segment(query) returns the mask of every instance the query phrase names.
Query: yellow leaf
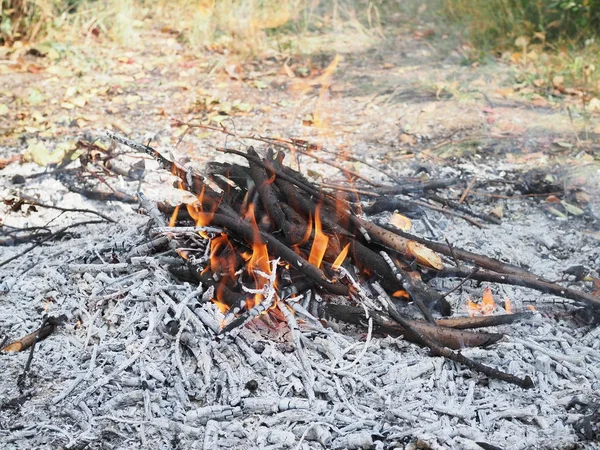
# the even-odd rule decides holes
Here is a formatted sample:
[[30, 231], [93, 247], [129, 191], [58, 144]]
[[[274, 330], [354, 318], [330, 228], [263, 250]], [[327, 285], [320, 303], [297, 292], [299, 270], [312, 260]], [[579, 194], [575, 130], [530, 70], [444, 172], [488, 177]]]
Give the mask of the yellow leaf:
[[514, 89], [510, 88], [500, 88], [495, 91], [497, 94], [503, 97], [508, 97], [514, 94]]
[[499, 205], [495, 207], [490, 211], [490, 214], [495, 216], [501, 219], [502, 217], [503, 219], [503, 205]]
[[74, 109], [75, 106], [72, 103], [68, 102], [62, 102], [60, 106], [65, 109], [69, 109], [68, 110]]
[[85, 106], [87, 102], [85, 98], [81, 96], [79, 96], [77, 97], [72, 99], [71, 101], [75, 106], [79, 107], [83, 107]]
[[75, 95], [77, 92], [77, 87], [72, 85], [70, 86], [68, 86], [65, 93], [65, 98], [71, 97]]
[[400, 141], [401, 143], [411, 145], [411, 146], [416, 144], [416, 141], [414, 137], [405, 133], [402, 133], [400, 137]]
[[127, 104], [131, 104], [139, 102], [141, 99], [141, 97], [137, 95], [128, 95], [125, 97], [125, 101]]
[[33, 162], [43, 167], [52, 164], [57, 164], [61, 162], [65, 155], [64, 149], [58, 148], [54, 151], [50, 152], [47, 148], [44, 143], [36, 140], [30, 141], [30, 142], [23, 155], [23, 160], [26, 162]]
[[4, 116], [8, 114], [9, 109], [7, 105], [2, 103], [1, 105], [0, 103], [0, 116]]
[[[596, 111], [600, 111], [600, 100], [596, 97], [595, 97], [590, 100], [586, 106], [586, 110], [590, 112]], [[0, 104], [0, 108], [1, 110], [1, 106]], [[1, 111], [0, 114], [1, 116]]]
[[525, 47], [529, 44], [529, 38], [525, 36], [519, 36], [515, 41], [515, 46], [524, 48]]
[[556, 88], [560, 88], [563, 86], [564, 82], [564, 77], [562, 76], [555, 76], [552, 81], [553, 86]]

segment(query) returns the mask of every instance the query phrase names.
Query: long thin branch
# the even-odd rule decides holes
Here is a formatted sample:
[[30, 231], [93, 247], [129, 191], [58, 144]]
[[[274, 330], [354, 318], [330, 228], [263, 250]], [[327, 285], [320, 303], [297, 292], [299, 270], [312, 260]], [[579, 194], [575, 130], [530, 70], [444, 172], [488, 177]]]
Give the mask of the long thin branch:
[[446, 244], [432, 241], [383, 224], [378, 224], [378, 226], [395, 234], [409, 240], [415, 241], [425, 246], [438, 253], [451, 257], [455, 257], [463, 261], [469, 261], [483, 268], [491, 270], [495, 272], [502, 273], [513, 274], [537, 278], [537, 276], [528, 270], [515, 265], [504, 263], [502, 261], [472, 252], [453, 246], [452, 249]]
[[424, 334], [413, 325], [410, 320], [402, 316], [397, 310], [393, 304], [388, 303], [388, 314], [404, 328], [412, 333], [419, 342], [428, 347], [434, 355], [442, 356], [448, 359], [455, 361], [490, 377], [514, 384], [526, 389], [534, 387], [532, 379], [528, 376], [521, 378], [516, 376], [482, 364], [467, 357], [460, 352], [454, 351], [447, 347], [442, 346], [427, 335]]
[[62, 234], [67, 230], [74, 227], [84, 225], [103, 223], [106, 223], [102, 220], [96, 220], [94, 221], [88, 221], [78, 222], [74, 224], [69, 225], [51, 234], [19, 253], [1, 262], [0, 263], [0, 267], [2, 267], [17, 259], [33, 250], [45, 242], [50, 240], [56, 236]]
[[66, 208], [58, 206], [50, 205], [39, 202], [26, 198], [22, 198], [25, 202], [27, 204], [41, 207], [43, 208], [52, 209], [65, 212], [70, 212], [87, 213], [94, 214], [110, 222], [115, 223], [115, 220], [97, 211], [92, 210], [83, 208]]
[[[349, 291], [348, 287], [340, 283], [333, 283], [327, 279], [321, 270], [307, 261], [273, 236], [267, 233], [260, 231], [261, 240], [266, 244], [270, 254], [278, 256], [293, 266], [300, 272], [310, 278], [323, 288], [332, 293], [340, 295], [348, 295]], [[241, 219], [237, 220], [229, 216], [222, 214], [214, 214], [210, 219], [212, 224], [230, 229], [250, 243], [255, 243], [254, 231], [249, 223]]]
[[480, 270], [474, 273], [471, 269], [459, 267], [446, 267], [436, 273], [438, 277], [453, 277], [462, 278], [468, 276], [477, 281], [484, 281], [503, 284], [520, 286], [536, 290], [543, 293], [550, 294], [584, 303], [596, 308], [600, 308], [600, 298], [581, 291], [561, 286], [539, 278], [535, 278], [534, 274], [528, 272], [528, 276], [524, 276], [517, 274], [508, 274], [498, 273], [487, 270]]
[[307, 150], [301, 150], [298, 146], [291, 143], [287, 145], [280, 143], [273, 139], [269, 138], [264, 138], [259, 136], [243, 135], [239, 135], [224, 128], [220, 128], [199, 124], [191, 124], [177, 121], [178, 124], [196, 128], [206, 129], [223, 133], [223, 134], [241, 139], [248, 139], [272, 145], [276, 145], [280, 148], [285, 149], [289, 149], [289, 145], [294, 145], [294, 151], [314, 159], [320, 163], [326, 164], [339, 170], [349, 176], [360, 179], [373, 186], [377, 187], [381, 187], [381, 184], [373, 181], [355, 171], [346, 168], [332, 161], [323, 158]]

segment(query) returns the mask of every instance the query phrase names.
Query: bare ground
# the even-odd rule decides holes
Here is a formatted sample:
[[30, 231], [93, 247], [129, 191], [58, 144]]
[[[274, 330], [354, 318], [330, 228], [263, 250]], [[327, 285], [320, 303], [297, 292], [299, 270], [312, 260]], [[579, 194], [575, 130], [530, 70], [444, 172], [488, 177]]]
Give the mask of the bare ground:
[[[60, 206], [80, 205], [107, 212], [120, 223], [96, 225], [74, 232], [70, 239], [37, 249], [0, 270], [1, 296], [0, 335], [14, 339], [38, 327], [46, 301], [50, 313], [66, 313], [70, 321], [38, 347], [29, 383], [19, 391], [16, 384], [28, 353], [2, 354], [0, 440], [5, 448], [258, 448], [416, 448], [477, 448], [480, 441], [504, 448], [594, 448], [597, 437], [600, 343], [598, 331], [568, 306], [556, 307], [557, 299], [520, 288], [493, 287], [496, 298], [509, 297], [518, 309], [532, 303], [540, 312], [533, 321], [500, 329], [510, 336], [489, 353], [471, 353], [510, 372], [533, 375], [537, 386], [528, 392], [483, 379], [404, 342], [388, 338], [374, 338], [371, 350], [353, 375], [327, 373], [322, 354], [339, 355], [340, 349], [361, 339], [355, 330], [345, 337], [316, 338], [309, 352], [323, 378], [323, 399], [335, 398], [346, 405], [340, 412], [314, 410], [298, 414], [249, 409], [231, 417], [194, 422], [188, 414], [201, 406], [245, 405], [232, 397], [253, 398], [242, 386], [254, 377], [261, 377], [257, 397], [271, 402], [287, 396], [302, 398], [302, 384], [293, 376], [294, 358], [281, 350], [280, 335], [270, 342], [259, 325], [243, 335], [247, 347], [265, 341], [264, 367], [256, 369], [237, 353], [202, 336], [196, 344], [220, 364], [208, 369], [185, 354], [183, 370], [172, 354], [174, 348], [162, 329], [165, 298], [154, 299], [165, 274], [158, 266], [132, 268], [133, 293], [120, 304], [122, 278], [77, 273], [73, 267], [104, 247], [116, 251], [139, 242], [145, 220], [126, 205], [91, 201], [69, 192], [50, 176], [33, 179], [22, 185], [13, 183], [15, 175], [27, 175], [44, 170], [30, 161], [0, 169], [0, 191], [5, 199], [20, 192]], [[526, 267], [549, 279], [561, 279], [565, 269], [579, 264], [596, 277], [600, 271], [599, 220], [600, 168], [594, 118], [566, 110], [567, 99], [550, 102], [514, 89], [514, 68], [494, 63], [476, 67], [464, 64], [459, 45], [441, 37], [427, 39], [404, 26], [385, 31], [386, 39], [337, 37], [304, 56], [269, 54], [243, 64], [224, 54], [190, 52], [169, 35], [153, 32], [143, 37], [143, 47], [135, 50], [95, 43], [85, 48], [66, 48], [63, 59], [53, 62], [26, 54], [0, 67], [0, 83], [8, 113], [1, 117], [1, 159], [20, 154], [35, 141], [49, 149], [82, 136], [99, 137], [107, 128], [171, 151], [180, 160], [188, 159], [199, 165], [222, 156], [212, 147], [256, 142], [207, 131], [170, 127], [171, 117], [185, 122], [208, 120], [241, 134], [307, 138], [339, 154], [356, 155], [401, 178], [424, 170], [434, 176], [455, 176], [478, 181], [467, 200], [479, 212], [502, 211], [502, 224], [478, 228], [459, 219], [434, 212], [428, 214], [433, 230], [416, 220], [414, 231]], [[545, 195], [524, 196], [532, 167], [539, 170], [546, 185], [562, 187], [561, 198], [583, 210], [582, 214], [555, 215]], [[150, 170], [141, 190], [156, 200], [178, 193], [165, 187], [169, 176]], [[57, 215], [46, 210], [26, 216], [4, 209], [4, 225], [40, 226]], [[346, 183], [337, 170], [304, 158], [301, 168], [317, 181]], [[462, 312], [467, 297], [480, 298], [483, 287], [471, 282], [450, 297], [457, 311]], [[392, 183], [387, 176], [363, 164], [335, 159], [378, 183]], [[24, 250], [24, 245], [2, 248], [2, 261]], [[132, 355], [139, 358], [121, 373], [117, 369]], [[330, 441], [309, 430], [320, 423]], [[445, 195], [458, 199], [463, 189], [445, 191]], [[590, 290], [590, 283], [572, 281], [578, 288]], [[215, 393], [215, 384], [225, 386], [222, 398]], [[453, 283], [440, 280], [440, 289], [449, 289]], [[97, 307], [104, 301], [111, 308], [103, 313]], [[591, 422], [591, 432], [581, 425], [584, 418]], [[155, 326], [161, 334], [147, 342]], [[69, 223], [64, 214], [53, 223]], [[182, 297], [194, 294], [187, 286]], [[132, 193], [138, 186], [124, 185]], [[333, 68], [337, 52], [342, 56]]]

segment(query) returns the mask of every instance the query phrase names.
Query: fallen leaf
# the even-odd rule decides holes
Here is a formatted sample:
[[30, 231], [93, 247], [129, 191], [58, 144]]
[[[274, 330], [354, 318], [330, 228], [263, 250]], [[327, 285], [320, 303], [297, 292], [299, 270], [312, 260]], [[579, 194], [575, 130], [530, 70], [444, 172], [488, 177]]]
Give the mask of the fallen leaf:
[[316, 171], [309, 169], [307, 169], [307, 174], [314, 179], [323, 179], [323, 175], [320, 173]]
[[133, 104], [138, 102], [142, 99], [141, 98], [139, 95], [131, 94], [132, 95], [128, 95], [124, 98], [126, 104]]
[[519, 36], [515, 41], [515, 46], [519, 47], [524, 48], [528, 45], [530, 41], [528, 37], [524, 36]]
[[503, 97], [508, 97], [514, 94], [514, 89], [509, 87], [505, 88], [496, 89], [495, 92], [495, 93]]
[[0, 170], [4, 169], [6, 167], [10, 164], [19, 160], [20, 158], [20, 156], [19, 155], [15, 155], [7, 159], [0, 159]]
[[36, 74], [42, 71], [43, 70], [42, 67], [39, 66], [35, 64], [31, 64], [27, 66], [27, 71], [31, 73]]
[[64, 97], [65, 99], [74, 96], [77, 92], [78, 90], [76, 86], [75, 85], [67, 86]]
[[552, 80], [552, 83], [555, 88], [560, 89], [563, 87], [564, 81], [564, 76], [562, 76], [556, 75], [558, 76], [554, 76]]
[[568, 219], [568, 216], [555, 208], [551, 207], [549, 207], [548, 206], [547, 211], [559, 218], [564, 219]]
[[554, 144], [555, 144], [562, 148], [566, 148], [568, 149], [573, 148], [573, 144], [567, 143], [569, 142], [559, 141], [555, 141]]
[[295, 74], [293, 70], [291, 69], [287, 63], [284, 63], [283, 68], [286, 74], [289, 78], [295, 78]]
[[9, 109], [7, 105], [2, 103], [0, 103], [0, 116], [4, 116], [8, 114]]
[[50, 151], [42, 141], [32, 140], [29, 143], [23, 154], [23, 162], [33, 162], [40, 166], [45, 167], [51, 164], [58, 164], [65, 158], [65, 150], [57, 148], [55, 151]]
[[242, 68], [240, 64], [231, 64], [226, 66], [225, 65], [225, 70], [229, 77], [238, 81], [242, 81], [243, 77]]
[[575, 197], [577, 201], [581, 204], [585, 204], [590, 202], [591, 200], [591, 196], [587, 192], [580, 190], [579, 190], [575, 193]]
[[416, 139], [412, 136], [408, 134], [404, 133], [402, 133], [399, 139], [401, 143], [410, 145], [412, 146], [416, 144]]
[[75, 106], [79, 107], [83, 107], [86, 105], [87, 101], [84, 97], [80, 96], [77, 97], [72, 99], [71, 101]]
[[499, 205], [495, 207], [490, 211], [490, 214], [499, 218], [503, 218], [503, 211], [504, 207], [503, 205]]
[[579, 216], [584, 214], [584, 211], [580, 208], [563, 200], [561, 203], [568, 213], [575, 216]]
[[585, 109], [590, 112], [599, 111], [600, 111], [600, 100], [596, 97], [594, 97], [587, 103]]
[[34, 88], [29, 90], [27, 100], [30, 105], [37, 105], [45, 101], [47, 99], [46, 98], [43, 93], [38, 90]]
[[268, 86], [268, 84], [260, 80], [256, 80], [254, 81], [254, 85], [258, 90], [262, 90], [267, 88]]
[[532, 99], [531, 103], [535, 106], [540, 107], [546, 107], [550, 105], [550, 102], [543, 97], [537, 94], [532, 95]]

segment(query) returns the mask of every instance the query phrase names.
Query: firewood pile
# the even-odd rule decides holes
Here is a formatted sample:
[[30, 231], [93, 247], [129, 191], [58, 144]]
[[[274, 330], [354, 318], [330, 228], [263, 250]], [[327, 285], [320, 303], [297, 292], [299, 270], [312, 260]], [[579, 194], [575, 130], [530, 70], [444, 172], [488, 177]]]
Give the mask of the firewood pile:
[[[466, 315], [448, 300], [454, 293], [472, 282], [519, 287], [568, 300], [571, 309], [584, 312], [593, 324], [600, 315], [600, 299], [592, 294], [544, 278], [520, 266], [414, 235], [380, 219], [380, 212], [418, 208], [423, 202], [394, 198], [395, 194], [412, 193], [435, 199], [437, 190], [460, 182], [456, 179], [413, 180], [394, 186], [317, 185], [291, 167], [295, 152], [283, 152], [282, 145], [242, 151], [223, 147], [220, 152], [242, 158], [247, 164], [212, 161], [201, 174], [153, 148], [111, 133], [111, 139], [150, 156], [177, 178], [176, 188], [192, 193], [196, 200], [180, 205], [152, 201], [140, 192], [136, 199], [150, 220], [141, 235], [127, 231], [104, 246], [73, 253], [52, 271], [83, 278], [92, 295], [85, 294], [87, 318], [73, 312], [76, 302], [45, 318], [35, 331], [1, 346], [4, 353], [33, 349], [67, 323], [76, 319], [88, 323], [85, 348], [103, 326], [98, 321], [105, 315], [109, 333], [82, 357], [88, 368], [71, 383], [53, 389], [48, 413], [55, 414], [71, 403], [81, 411], [68, 414], [82, 431], [76, 436], [65, 429], [66, 448], [94, 448], [100, 438], [89, 426], [100, 420], [114, 423], [119, 442], [128, 442], [124, 434], [136, 429], [147, 446], [154, 435], [169, 446], [175, 439], [195, 448], [239, 448], [248, 440], [250, 448], [380, 448], [407, 444], [435, 448], [435, 441], [472, 448], [496, 448], [474, 422], [488, 428], [498, 420], [508, 428], [500, 434], [509, 436], [512, 420], [536, 421], [542, 431], [548, 428], [533, 401], [540, 392], [563, 389], [553, 404], [567, 401], [566, 388], [556, 375], [597, 385], [600, 373], [586, 362], [600, 360], [595, 332], [588, 333], [585, 357], [565, 356], [525, 338], [510, 338], [511, 328], [528, 327], [541, 320], [539, 311], [494, 304], [488, 288], [483, 305], [496, 313]], [[584, 437], [596, 436], [594, 400], [570, 390], [581, 408], [571, 422]], [[20, 407], [32, 396], [31, 355], [23, 371], [16, 375], [21, 393], [10, 400], [13, 409]], [[530, 348], [536, 359], [529, 364], [507, 364], [494, 348], [502, 344], [508, 358]], [[431, 396], [427, 373], [459, 400], [444, 401]], [[118, 351], [141, 337], [131, 329], [144, 316], [148, 324], [136, 349], [119, 356]], [[498, 222], [494, 217], [462, 210], [455, 204], [451, 211], [472, 221]], [[127, 310], [102, 313], [107, 306], [120, 301], [134, 302]], [[110, 339], [110, 322], [127, 311], [129, 316]], [[18, 444], [32, 426], [7, 436], [9, 442]], [[495, 387], [496, 393], [475, 395], [480, 385]], [[515, 439], [526, 445], [535, 442], [519, 433]], [[442, 289], [444, 279], [455, 279], [453, 287]], [[0, 287], [6, 293], [14, 283], [4, 280]], [[110, 200], [129, 201], [134, 198], [120, 194]], [[505, 437], [513, 448], [521, 448], [511, 438]], [[152, 347], [156, 357], [143, 356]], [[155, 333], [162, 336], [154, 348]], [[46, 368], [46, 377], [57, 371]], [[51, 346], [50, 355], [61, 351]], [[108, 274], [126, 273], [111, 279]]]
[[[455, 350], [475, 346], [485, 347], [498, 341], [503, 336], [496, 333], [474, 332], [470, 329], [509, 323], [524, 317], [525, 313], [479, 318], [435, 319], [434, 315], [451, 316], [452, 311], [444, 296], [427, 285], [422, 277], [450, 276], [519, 284], [578, 300], [596, 310], [600, 305], [600, 300], [592, 295], [562, 287], [537, 277], [527, 270], [478, 255], [433, 244], [361, 218], [361, 205], [356, 195], [333, 195], [317, 188], [298, 172], [283, 164], [286, 154], [269, 149], [265, 158], [261, 158], [252, 146], [244, 153], [230, 148], [221, 151], [246, 158], [248, 166], [226, 163], [210, 163], [204, 176], [195, 175], [148, 146], [144, 146], [117, 135], [111, 135], [112, 139], [156, 157], [161, 165], [179, 178], [178, 187], [196, 195], [198, 200], [181, 211], [179, 207], [164, 212], [169, 218], [170, 229], [155, 230], [159, 239], [168, 236], [174, 249], [186, 262], [171, 268], [173, 274], [212, 289], [212, 299], [224, 315], [217, 335], [226, 335], [256, 318], [287, 322], [293, 334], [297, 334], [297, 317], [318, 325], [321, 318], [361, 324], [368, 328], [369, 336], [373, 330], [402, 336], [429, 348], [434, 355], [443, 356], [493, 377], [527, 388], [534, 386], [531, 378], [514, 376], [472, 360]], [[446, 269], [441, 257], [431, 246], [455, 258], [458, 267]], [[441, 180], [428, 183], [430, 187], [451, 185], [455, 180]], [[302, 346], [300, 336], [295, 335], [294, 342], [299, 350]], [[458, 259], [472, 263], [466, 267], [458, 266]], [[164, 225], [166, 220], [155, 213], [156, 221]], [[417, 310], [423, 316], [414, 320]]]

